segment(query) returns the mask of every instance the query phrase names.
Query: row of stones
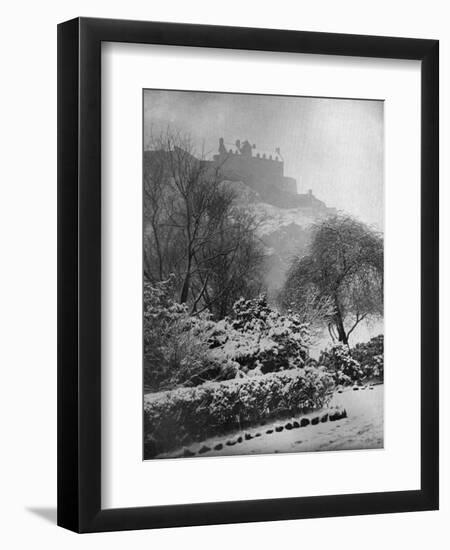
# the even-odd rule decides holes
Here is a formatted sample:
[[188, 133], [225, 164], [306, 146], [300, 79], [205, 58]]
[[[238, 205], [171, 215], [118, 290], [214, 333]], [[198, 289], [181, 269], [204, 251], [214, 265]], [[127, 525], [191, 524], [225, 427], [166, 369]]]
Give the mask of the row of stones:
[[[359, 385], [354, 385], [352, 388], [353, 391], [364, 390], [368, 389], [373, 391], [374, 387], [372, 384], [366, 384], [368, 385], [357, 386]], [[344, 391], [342, 387], [339, 387], [337, 391], [337, 392], [341, 394]]]
[[[330, 421], [335, 421], [347, 418], [347, 413], [345, 409], [338, 408], [334, 408], [323, 414], [311, 418], [305, 417], [295, 420], [288, 421], [286, 424], [278, 425], [273, 428], [266, 429], [264, 433], [268, 435], [281, 432], [284, 430], [291, 430], [305, 427], [311, 425], [316, 425]], [[192, 457], [197, 454], [201, 455], [211, 451], [220, 451], [226, 446], [233, 446], [252, 439], [263, 436], [263, 432], [256, 432], [255, 434], [247, 433], [234, 439], [230, 439], [223, 443], [219, 443], [212, 447], [204, 445], [196, 452], [186, 447], [176, 458], [183, 457]]]

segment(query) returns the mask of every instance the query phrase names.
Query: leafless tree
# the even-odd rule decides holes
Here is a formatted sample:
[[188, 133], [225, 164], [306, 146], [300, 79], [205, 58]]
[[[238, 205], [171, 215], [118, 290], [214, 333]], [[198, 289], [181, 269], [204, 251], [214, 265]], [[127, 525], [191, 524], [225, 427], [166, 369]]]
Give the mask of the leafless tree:
[[204, 268], [199, 270], [199, 282], [202, 288], [197, 294], [199, 299], [200, 295], [204, 304], [217, 318], [222, 318], [229, 313], [235, 301], [241, 297], [250, 298], [256, 297], [263, 291], [262, 274], [263, 262], [265, 257], [263, 244], [256, 238], [256, 231], [258, 223], [254, 217], [246, 211], [236, 206], [231, 206], [228, 217], [223, 219], [217, 230], [214, 240], [204, 249], [200, 253], [197, 264]]
[[144, 155], [144, 268], [148, 280], [162, 280], [173, 272], [177, 277], [180, 303], [190, 303], [193, 313], [207, 308], [219, 317], [223, 317], [231, 306], [230, 301], [241, 296], [235, 296], [251, 287], [249, 280], [258, 279], [255, 268], [262, 254], [262, 248], [255, 236], [256, 222], [251, 216], [238, 207], [236, 191], [221, 180], [220, 166], [206, 161], [203, 154], [197, 155], [190, 138], [168, 131], [151, 141], [151, 150]]

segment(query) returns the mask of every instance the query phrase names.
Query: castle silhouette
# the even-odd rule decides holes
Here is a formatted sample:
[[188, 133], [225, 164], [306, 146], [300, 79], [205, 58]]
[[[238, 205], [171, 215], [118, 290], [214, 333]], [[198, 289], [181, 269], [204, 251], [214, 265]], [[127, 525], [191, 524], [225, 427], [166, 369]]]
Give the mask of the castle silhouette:
[[213, 167], [219, 169], [222, 179], [236, 182], [241, 181], [260, 194], [263, 201], [286, 208], [310, 208], [314, 210], [327, 210], [326, 205], [315, 197], [310, 189], [305, 193], [298, 193], [296, 179], [284, 175], [284, 161], [279, 147], [272, 152], [263, 152], [259, 150], [247, 140], [242, 142], [238, 139], [233, 146], [226, 144], [221, 136], [219, 140], [218, 153], [214, 155], [212, 161], [205, 161]]
[[144, 151], [144, 170], [151, 170], [164, 158], [173, 154], [177, 154], [178, 158], [189, 159], [189, 162], [197, 162], [206, 168], [219, 174], [222, 181], [242, 182], [256, 192], [262, 201], [283, 208], [299, 208], [309, 210], [316, 214], [333, 210], [327, 207], [323, 202], [316, 198], [310, 189], [305, 193], [298, 193], [296, 179], [284, 175], [284, 161], [280, 149], [276, 148], [273, 152], [261, 152], [247, 140], [241, 142], [238, 138], [233, 145], [226, 144], [223, 138], [219, 138], [218, 152], [214, 154], [211, 160], [198, 159], [183, 149], [175, 145], [172, 153], [161, 150], [150, 150]]

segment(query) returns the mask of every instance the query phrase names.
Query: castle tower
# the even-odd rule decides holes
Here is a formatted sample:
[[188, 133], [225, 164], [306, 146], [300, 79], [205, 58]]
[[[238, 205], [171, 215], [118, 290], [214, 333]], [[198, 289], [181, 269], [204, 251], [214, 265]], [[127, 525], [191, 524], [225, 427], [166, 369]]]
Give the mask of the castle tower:
[[248, 140], [245, 140], [243, 144], [242, 143], [241, 152], [242, 156], [249, 157], [253, 156], [252, 155], [252, 147]]
[[226, 155], [227, 153], [224, 143], [224, 139], [222, 136], [219, 140], [219, 155]]

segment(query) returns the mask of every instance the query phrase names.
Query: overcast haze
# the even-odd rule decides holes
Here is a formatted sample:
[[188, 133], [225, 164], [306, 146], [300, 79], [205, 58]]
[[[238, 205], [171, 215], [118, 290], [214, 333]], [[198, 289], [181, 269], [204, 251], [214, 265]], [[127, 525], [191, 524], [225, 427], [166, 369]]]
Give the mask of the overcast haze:
[[284, 160], [284, 175], [296, 178], [299, 192], [305, 192], [309, 189], [329, 206], [343, 210], [383, 230], [384, 199], [383, 178], [383, 102], [377, 101], [214, 93], [146, 90], [144, 94], [144, 145], [146, 149], [151, 133], [157, 135], [169, 127], [182, 133], [190, 135], [199, 151], [203, 148], [210, 155], [217, 152], [219, 138], [223, 137], [225, 142], [233, 143], [238, 139], [247, 140], [261, 150], [272, 151], [279, 146]]

